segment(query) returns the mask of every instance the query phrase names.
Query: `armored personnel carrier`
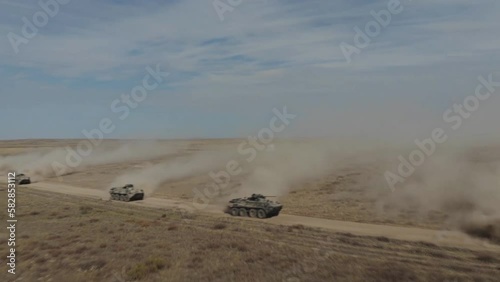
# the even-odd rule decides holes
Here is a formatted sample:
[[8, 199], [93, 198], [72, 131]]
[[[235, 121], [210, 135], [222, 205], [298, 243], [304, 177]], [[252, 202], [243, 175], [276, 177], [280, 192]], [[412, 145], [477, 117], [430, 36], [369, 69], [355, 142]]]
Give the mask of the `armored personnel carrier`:
[[252, 194], [251, 197], [239, 198], [234, 199], [230, 200], [224, 212], [236, 216], [259, 218], [261, 219], [268, 218], [279, 215], [283, 205], [276, 201], [272, 201], [265, 198], [267, 197], [260, 194]]
[[16, 183], [19, 185], [30, 184], [31, 182], [30, 177], [29, 177], [22, 173], [18, 173], [20, 174], [16, 174]]
[[111, 200], [126, 201], [126, 202], [136, 200], [143, 200], [144, 198], [144, 193], [143, 189], [139, 189], [135, 188], [133, 184], [128, 184], [122, 187], [114, 187], [110, 189]]

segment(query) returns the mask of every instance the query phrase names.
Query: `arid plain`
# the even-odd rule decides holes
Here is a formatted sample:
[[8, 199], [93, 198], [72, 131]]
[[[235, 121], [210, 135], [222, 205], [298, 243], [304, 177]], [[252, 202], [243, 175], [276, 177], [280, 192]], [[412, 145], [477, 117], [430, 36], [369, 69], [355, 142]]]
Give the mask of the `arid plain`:
[[[0, 170], [5, 179], [8, 171], [24, 172], [32, 178], [34, 183], [17, 188], [17, 204], [19, 221], [18, 242], [18, 279], [53, 281], [70, 278], [75, 281], [236, 281], [403, 281], [495, 281], [500, 275], [500, 146], [461, 147], [441, 151], [431, 156], [394, 190], [387, 185], [385, 172], [397, 170], [397, 157], [408, 150], [339, 143], [328, 140], [279, 140], [257, 149], [241, 139], [202, 140], [142, 141], [108, 140], [92, 148], [87, 156], [69, 156], [67, 145], [76, 151], [81, 140], [21, 140], [0, 142]], [[285, 205], [278, 217], [261, 220], [232, 217], [221, 212], [227, 200], [260, 192]], [[144, 201], [125, 203], [109, 201], [108, 188], [130, 183], [144, 189], [147, 193]], [[2, 246], [6, 246], [6, 236], [2, 233]]]

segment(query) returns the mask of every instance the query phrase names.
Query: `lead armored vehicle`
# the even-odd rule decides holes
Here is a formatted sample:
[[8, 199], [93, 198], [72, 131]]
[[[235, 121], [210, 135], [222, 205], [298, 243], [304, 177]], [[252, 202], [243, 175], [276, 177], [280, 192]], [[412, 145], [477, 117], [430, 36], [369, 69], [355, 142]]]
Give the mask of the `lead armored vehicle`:
[[29, 177], [22, 173], [18, 173], [20, 174], [16, 174], [15, 180], [16, 178], [16, 183], [19, 185], [30, 184], [31, 182], [30, 177]]
[[122, 187], [114, 187], [110, 189], [111, 200], [125, 201], [126, 202], [136, 200], [143, 200], [144, 198], [144, 193], [143, 189], [139, 189], [135, 188], [133, 184], [128, 184]]
[[259, 218], [261, 219], [268, 218], [279, 215], [283, 205], [276, 201], [272, 201], [265, 198], [267, 197], [260, 194], [252, 194], [251, 197], [239, 198], [234, 199], [230, 200], [224, 212], [236, 216]]

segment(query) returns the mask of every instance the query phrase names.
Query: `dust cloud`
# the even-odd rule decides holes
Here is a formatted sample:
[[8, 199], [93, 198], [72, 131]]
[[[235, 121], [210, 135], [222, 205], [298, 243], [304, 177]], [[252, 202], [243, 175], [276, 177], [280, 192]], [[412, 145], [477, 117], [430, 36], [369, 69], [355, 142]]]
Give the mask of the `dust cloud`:
[[437, 211], [445, 216], [445, 228], [460, 229], [472, 235], [481, 237], [500, 242], [500, 153], [499, 148], [477, 147], [462, 147], [460, 148], [449, 148], [438, 154], [431, 156], [422, 167], [417, 168], [414, 174], [410, 177], [392, 193], [381, 193], [378, 201], [384, 212], [415, 212], [421, 216], [425, 216]]
[[171, 145], [153, 141], [131, 141], [114, 144], [104, 144], [94, 147], [87, 156], [77, 153], [77, 149], [69, 147], [34, 150], [30, 152], [0, 157], [0, 171], [4, 172], [9, 171], [15, 171], [29, 175], [33, 181], [38, 181], [45, 178], [66, 175], [90, 166], [116, 163], [120, 162], [144, 160], [171, 155], [178, 153], [180, 149]]
[[222, 167], [230, 160], [234, 158], [234, 154], [229, 151], [205, 151], [186, 156], [178, 157], [173, 160], [157, 164], [141, 169], [128, 171], [114, 179], [109, 186], [112, 187], [122, 186], [126, 184], [133, 184], [145, 191], [146, 195], [150, 195], [159, 188], [162, 183], [209, 172], [210, 170]]
[[241, 162], [243, 170], [241, 177], [233, 180], [239, 184], [232, 194], [223, 198], [242, 197], [255, 193], [282, 198], [295, 189], [308, 189], [311, 180], [321, 180], [332, 174], [341, 174], [345, 171], [358, 171], [360, 176], [354, 189], [364, 188], [365, 201], [374, 201], [376, 211], [385, 219], [397, 214], [409, 215], [413, 221], [440, 213], [442, 228], [461, 230], [472, 235], [500, 242], [500, 148], [496, 145], [481, 144], [477, 146], [469, 142], [448, 144], [426, 159], [423, 165], [415, 169], [415, 173], [409, 177], [392, 192], [384, 176], [386, 170], [393, 169], [398, 156], [415, 149], [415, 147], [395, 146], [391, 143], [387, 146], [374, 146], [368, 143], [342, 142], [333, 139], [320, 141], [297, 141], [275, 142], [275, 150], [270, 152], [262, 152], [250, 163]]
[[336, 142], [324, 140], [322, 141], [276, 142], [274, 151], [261, 153], [255, 160], [243, 166], [246, 172], [241, 182], [241, 186], [235, 192], [233, 196], [244, 196], [254, 193], [258, 193], [271, 196], [284, 196], [289, 193], [292, 189], [309, 180], [319, 178], [327, 175], [353, 161], [356, 154], [355, 146], [346, 146]]

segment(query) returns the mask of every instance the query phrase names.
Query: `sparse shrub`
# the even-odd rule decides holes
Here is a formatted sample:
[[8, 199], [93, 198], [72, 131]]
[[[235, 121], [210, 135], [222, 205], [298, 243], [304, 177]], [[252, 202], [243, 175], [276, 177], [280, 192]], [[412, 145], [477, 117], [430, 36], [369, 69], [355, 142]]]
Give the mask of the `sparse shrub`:
[[497, 261], [497, 259], [491, 255], [489, 254], [481, 254], [479, 255], [475, 258], [479, 261], [487, 263], [496, 263]]
[[298, 231], [307, 230], [311, 230], [313, 229], [303, 226], [305, 225], [300, 224], [296, 224], [294, 225], [288, 226], [287, 229], [288, 232], [292, 232], [297, 230]]
[[52, 235], [47, 238], [47, 239], [51, 241], [53, 241], [57, 240], [61, 238], [59, 235]]
[[212, 242], [208, 244], [203, 248], [208, 249], [217, 249], [221, 247], [220, 245]]
[[380, 237], [376, 237], [376, 240], [383, 242], [389, 242], [390, 240], [389, 238], [382, 236], [378, 236]]
[[74, 249], [73, 253], [78, 254], [80, 254], [88, 250], [88, 247], [84, 245], [80, 246], [75, 249]]
[[449, 256], [448, 255], [444, 253], [439, 251], [429, 250], [428, 253], [430, 256], [438, 258], [449, 258]]
[[199, 257], [194, 257], [187, 266], [189, 268], [195, 268], [200, 267], [198, 266], [202, 263], [202, 259]]
[[428, 242], [426, 242], [420, 241], [416, 243], [420, 246], [432, 248], [437, 248], [438, 246], [436, 244]]
[[149, 258], [145, 263], [148, 268], [153, 271], [157, 271], [163, 269], [166, 265], [166, 263], [164, 259], [160, 258]]
[[178, 228], [178, 225], [176, 224], [170, 224], [167, 229], [170, 231], [175, 230], [179, 229]]
[[138, 264], [130, 269], [127, 273], [128, 278], [132, 280], [139, 280], [144, 278], [151, 274], [156, 272], [162, 269], [167, 265], [165, 261], [166, 260], [164, 260], [160, 258], [150, 258], [144, 263], [142, 263]]
[[90, 256], [94, 256], [98, 254], [99, 253], [98, 249], [89, 249], [89, 250], [86, 254]]
[[150, 221], [148, 221], [142, 220], [144, 221], [139, 221], [136, 223], [140, 226], [145, 228], [146, 227], [151, 227], [149, 226], [153, 225], [154, 222]]
[[42, 266], [38, 268], [37, 267], [37, 271], [41, 273], [44, 273], [48, 272], [49, 268], [45, 267], [46, 266]]
[[41, 213], [37, 211], [34, 211], [30, 213], [30, 215], [35, 216], [35, 215], [39, 215]]
[[50, 250], [49, 252], [52, 257], [56, 258], [61, 254], [61, 250], [59, 249], [52, 249], [54, 250]]
[[147, 267], [143, 264], [138, 264], [128, 271], [127, 270], [127, 275], [130, 280], [137, 280], [145, 278], [149, 273]]
[[241, 252], [245, 252], [249, 250], [248, 249], [243, 243], [239, 242], [230, 242], [228, 245], [228, 247], [236, 249]]
[[389, 281], [393, 282], [406, 281], [422, 281], [416, 273], [414, 269], [406, 265], [397, 264], [391, 263], [381, 263], [376, 266], [370, 267], [370, 275], [374, 281]]
[[337, 234], [347, 237], [354, 237], [356, 236], [351, 233], [348, 233], [340, 232]]
[[183, 219], [196, 219], [197, 215], [195, 213], [182, 211], [180, 214], [180, 218]]
[[93, 218], [89, 220], [90, 223], [94, 223], [99, 221], [99, 219], [95, 218]]
[[244, 261], [247, 263], [252, 264], [250, 263], [254, 263], [258, 260], [256, 258], [250, 257], [251, 258], [248, 258]]
[[225, 229], [227, 227], [226, 224], [222, 223], [216, 223], [213, 227], [213, 229], [220, 230]]
[[81, 214], [84, 215], [90, 213], [93, 209], [92, 207], [88, 206], [80, 206], [80, 208], [79, 209]]
[[362, 245], [356, 238], [350, 237], [339, 237], [337, 240], [342, 243], [354, 246], [362, 246]]
[[98, 246], [101, 248], [106, 248], [107, 246], [107, 244], [106, 243], [102, 243]]

